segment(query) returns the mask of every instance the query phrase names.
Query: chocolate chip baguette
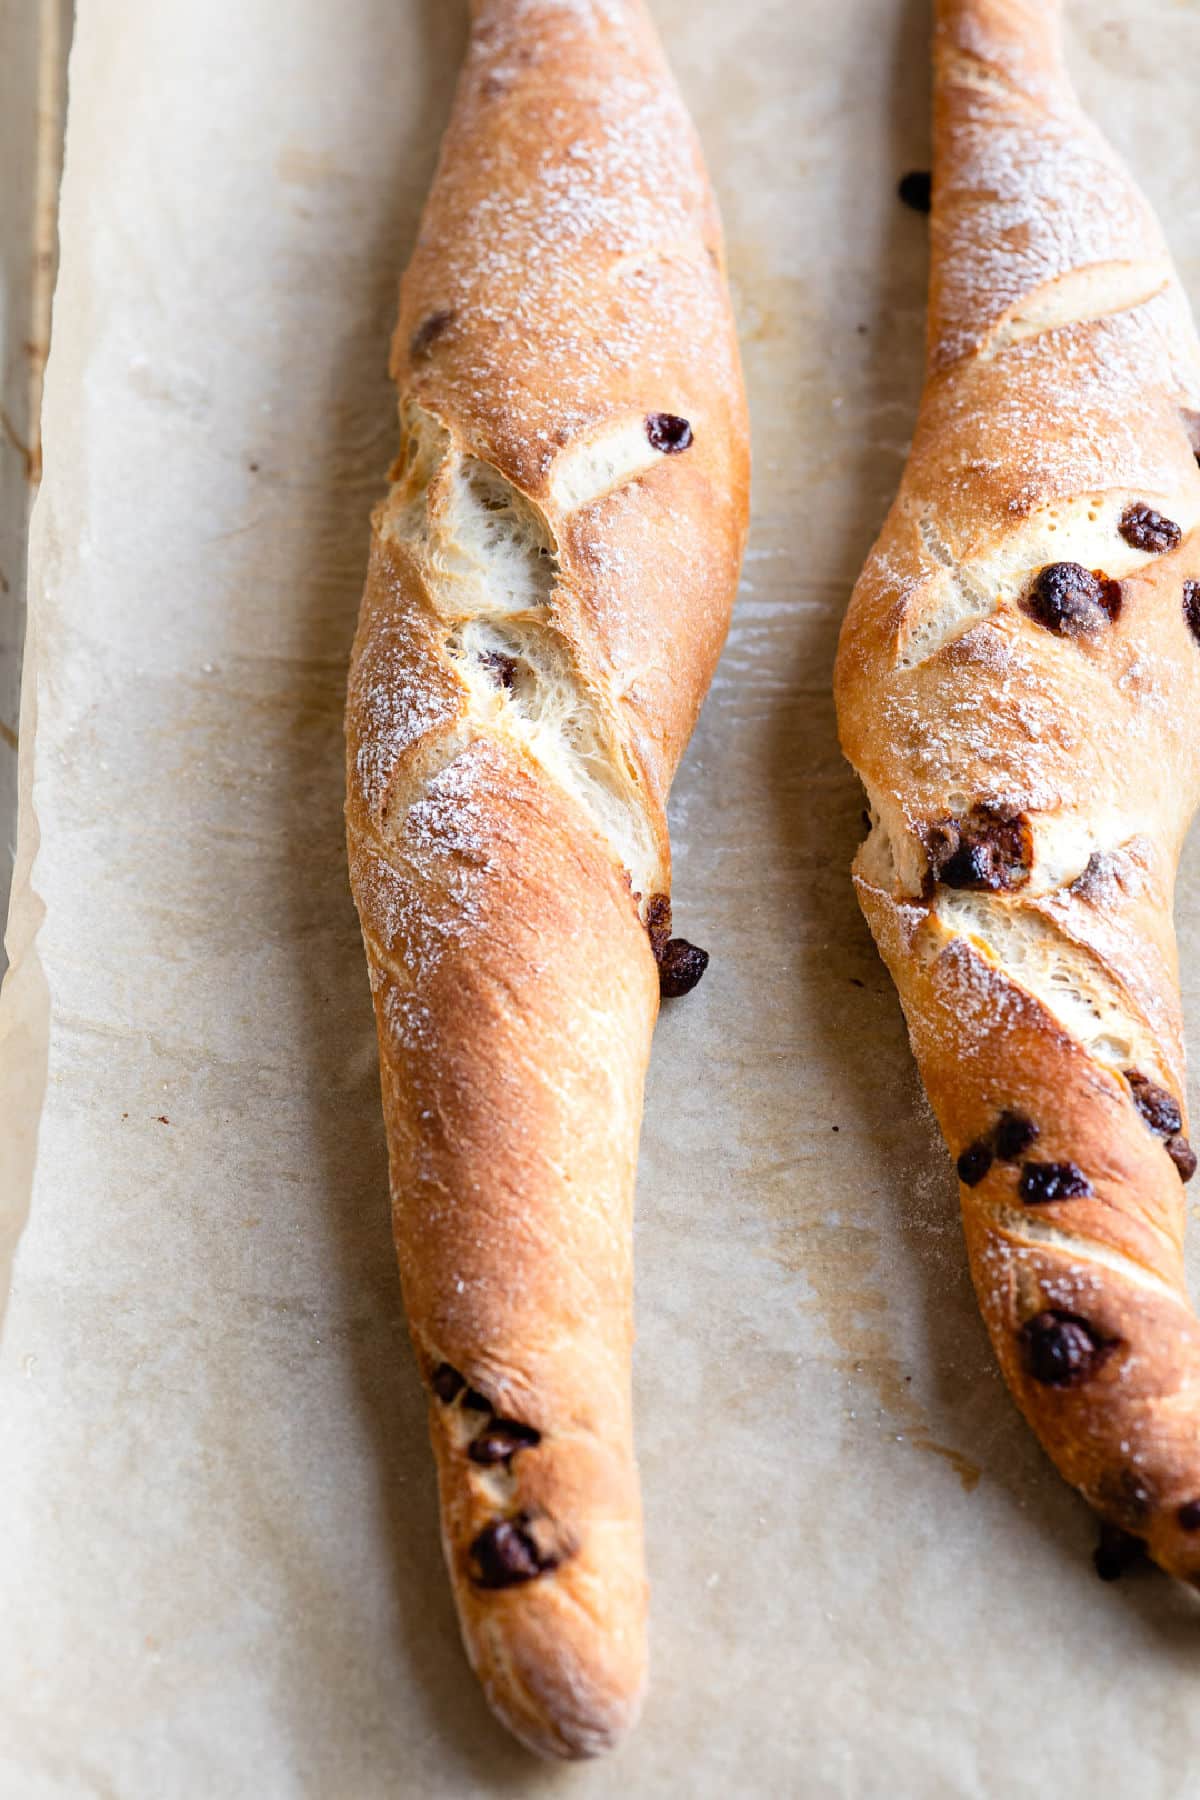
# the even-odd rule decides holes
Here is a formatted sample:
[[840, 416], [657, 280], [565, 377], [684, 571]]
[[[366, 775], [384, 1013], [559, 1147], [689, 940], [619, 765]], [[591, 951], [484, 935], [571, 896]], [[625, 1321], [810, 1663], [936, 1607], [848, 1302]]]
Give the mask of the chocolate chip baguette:
[[468, 1653], [499, 1716], [533, 1749], [570, 1757], [604, 1751], [634, 1719], [644, 1678], [645, 1584], [631, 1422], [631, 1211], [644, 1076], [660, 993], [684, 993], [704, 971], [705, 955], [671, 934], [666, 796], [727, 631], [747, 522], [748, 449], [744, 405], [716, 211], [690, 124], [641, 0], [476, 0], [466, 65], [413, 260], [403, 282], [392, 369], [400, 391], [403, 444], [390, 493], [378, 510], [348, 693], [348, 842], [377, 1015], [396, 1238], [409, 1323], [429, 1396], [446, 1554]]
[[1200, 475], [1193, 452], [1200, 413], [1200, 353], [1180, 285], [1151, 212], [1075, 100], [1064, 69], [1054, 0], [938, 0], [931, 296], [925, 393], [902, 488], [856, 588], [842, 634], [836, 681], [842, 744], [869, 792], [872, 827], [854, 865], [860, 903], [899, 990], [923, 1079], [958, 1167], [967, 1244], [979, 1300], [1006, 1379], [1048, 1452], [1106, 1520], [1143, 1540], [1164, 1569], [1200, 1578], [1200, 1331], [1186, 1294], [1182, 1259], [1185, 1189], [1197, 1162], [1185, 1135], [1184, 1060], [1171, 903], [1178, 854], [1200, 790]]

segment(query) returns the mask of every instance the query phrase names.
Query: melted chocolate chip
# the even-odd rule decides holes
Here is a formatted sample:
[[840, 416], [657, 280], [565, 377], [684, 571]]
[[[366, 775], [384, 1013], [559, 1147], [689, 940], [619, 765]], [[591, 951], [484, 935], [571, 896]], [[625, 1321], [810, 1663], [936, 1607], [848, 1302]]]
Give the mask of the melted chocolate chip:
[[1136, 1108], [1152, 1131], [1167, 1139], [1180, 1133], [1182, 1126], [1181, 1109], [1174, 1096], [1167, 1090], [1151, 1081], [1136, 1070], [1127, 1070], [1126, 1075]]
[[655, 956], [659, 956], [670, 936], [672, 921], [672, 908], [670, 898], [662, 893], [651, 897], [646, 910], [646, 926]]
[[1049, 1162], [1027, 1161], [1023, 1165], [1018, 1185], [1019, 1196], [1028, 1204], [1041, 1204], [1090, 1195], [1092, 1191], [1091, 1183], [1074, 1162]]
[[558, 1559], [541, 1553], [535, 1541], [526, 1528], [528, 1520], [526, 1515], [520, 1515], [515, 1520], [497, 1520], [483, 1530], [470, 1547], [478, 1571], [476, 1579], [485, 1588], [499, 1589], [530, 1581], [557, 1565]]
[[1153, 1484], [1129, 1466], [1102, 1473], [1089, 1496], [1103, 1517], [1136, 1536], [1142, 1534], [1144, 1525], [1159, 1504], [1157, 1492]]
[[445, 332], [453, 321], [455, 315], [452, 310], [438, 310], [425, 318], [418, 326], [410, 338], [409, 351], [412, 360], [419, 360], [429, 355], [434, 344]]
[[1016, 1111], [1007, 1110], [1002, 1112], [997, 1124], [994, 1137], [996, 1153], [1003, 1162], [1016, 1161], [1038, 1137], [1039, 1130], [1035, 1123]]
[[905, 173], [900, 179], [897, 186], [897, 194], [901, 201], [912, 210], [926, 215], [931, 211], [932, 195], [932, 181], [931, 172], [927, 170], [912, 170]]
[[1060, 1387], [1074, 1386], [1087, 1379], [1094, 1369], [1100, 1356], [1109, 1347], [1083, 1318], [1065, 1311], [1048, 1309], [1030, 1318], [1021, 1328], [1019, 1336], [1029, 1374], [1041, 1385]]
[[1183, 608], [1185, 623], [1193, 636], [1200, 643], [1200, 581], [1190, 580], [1183, 584]]
[[435, 1368], [430, 1378], [430, 1385], [436, 1397], [444, 1404], [450, 1404], [465, 1387], [465, 1378], [448, 1363], [442, 1362]]
[[463, 1394], [462, 1405], [465, 1410], [492, 1412], [492, 1405], [488, 1397], [476, 1389], [470, 1388]]
[[1113, 621], [1119, 613], [1121, 605], [1121, 583], [1109, 579], [1100, 572], [1087, 570], [1073, 561], [1049, 564], [1041, 570], [1021, 602], [1022, 610], [1044, 628], [1060, 636], [1074, 637], [1092, 635]]
[[1157, 554], [1174, 550], [1181, 541], [1182, 533], [1177, 524], [1143, 503], [1135, 503], [1126, 509], [1119, 523], [1120, 536], [1133, 548]]
[[646, 924], [652, 950], [658, 964], [660, 981], [660, 993], [663, 998], [677, 998], [689, 993], [698, 983], [707, 968], [710, 959], [708, 953], [683, 939], [671, 937], [672, 911], [669, 896], [661, 894], [651, 897], [646, 910]]
[[989, 847], [975, 842], [967, 842], [942, 866], [941, 879], [951, 887], [966, 889], [990, 888], [997, 885], [993, 880], [993, 858]]
[[706, 971], [710, 958], [707, 952], [681, 938], [674, 938], [667, 941], [658, 957], [661, 998], [679, 998], [692, 991]]
[[991, 1167], [994, 1159], [992, 1149], [986, 1141], [980, 1140], [968, 1146], [957, 1159], [956, 1168], [959, 1179], [968, 1187], [975, 1187], [984, 1179]]
[[1022, 886], [1027, 881], [1032, 857], [1032, 835], [1025, 815], [1011, 808], [979, 806], [960, 819], [949, 818], [930, 828], [926, 835], [930, 872], [934, 880], [952, 888], [993, 891], [1002, 891]]
[[468, 1454], [472, 1461], [485, 1466], [507, 1461], [520, 1450], [536, 1446], [540, 1441], [541, 1434], [534, 1428], [518, 1421], [495, 1419], [470, 1444]]
[[1192, 1179], [1197, 1167], [1197, 1157], [1187, 1138], [1181, 1134], [1177, 1134], [1167, 1141], [1166, 1146], [1167, 1151], [1175, 1165], [1182, 1181], [1186, 1183]]
[[1116, 1580], [1144, 1556], [1144, 1542], [1115, 1524], [1102, 1522], [1099, 1541], [1093, 1553], [1093, 1560], [1097, 1575], [1102, 1581], [1109, 1582]]
[[1135, 1105], [1149, 1128], [1166, 1140], [1165, 1146], [1183, 1182], [1188, 1182], [1196, 1172], [1197, 1158], [1188, 1140], [1182, 1133], [1182, 1114], [1180, 1105], [1171, 1093], [1135, 1070], [1125, 1072]]
[[1200, 1530], [1200, 1500], [1193, 1500], [1183, 1504], [1179, 1507], [1176, 1515], [1179, 1524], [1182, 1529], [1190, 1532]]
[[666, 413], [655, 413], [647, 416], [645, 423], [646, 435], [653, 449], [664, 454], [677, 454], [687, 450], [693, 442], [693, 432], [689, 421], [677, 415]]
[[495, 650], [486, 652], [480, 656], [479, 661], [488, 671], [496, 686], [500, 687], [509, 692], [513, 690], [518, 666], [517, 659]]

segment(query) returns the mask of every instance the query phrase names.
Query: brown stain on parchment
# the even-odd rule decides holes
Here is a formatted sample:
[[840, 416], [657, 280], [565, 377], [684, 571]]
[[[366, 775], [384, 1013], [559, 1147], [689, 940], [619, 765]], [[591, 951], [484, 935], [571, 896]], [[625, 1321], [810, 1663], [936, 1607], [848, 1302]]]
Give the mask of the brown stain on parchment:
[[775, 1255], [784, 1267], [805, 1277], [813, 1292], [813, 1299], [802, 1303], [807, 1311], [819, 1312], [828, 1335], [841, 1354], [835, 1365], [854, 1382], [865, 1377], [874, 1389], [881, 1406], [898, 1429], [896, 1435], [917, 1450], [943, 1459], [955, 1470], [966, 1493], [976, 1489], [983, 1470], [966, 1455], [935, 1440], [926, 1415], [892, 1347], [887, 1317], [888, 1299], [880, 1280], [879, 1234], [865, 1226], [814, 1222], [782, 1225], [776, 1236]]
[[0, 430], [23, 460], [25, 477], [30, 486], [36, 486], [40, 481], [42, 457], [40, 440], [36, 440], [32, 443], [26, 443], [7, 411], [0, 406]]

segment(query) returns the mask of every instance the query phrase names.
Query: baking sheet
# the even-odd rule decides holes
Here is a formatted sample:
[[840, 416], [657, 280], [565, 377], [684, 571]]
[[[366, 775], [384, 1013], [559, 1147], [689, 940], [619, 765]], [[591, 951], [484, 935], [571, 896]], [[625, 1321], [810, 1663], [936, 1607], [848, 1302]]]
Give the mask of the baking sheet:
[[[697, 994], [664, 1013], [651, 1072], [639, 1192], [637, 1401], [653, 1595], [653, 1683], [641, 1731], [610, 1763], [542, 1771], [492, 1723], [462, 1659], [438, 1552], [433, 1482], [392, 1262], [370, 999], [342, 862], [340, 712], [372, 503], [395, 442], [385, 358], [393, 301], [448, 104], [465, 23], [457, 0], [292, 0], [285, 18], [273, 0], [81, 0], [72, 66], [61, 272], [44, 417], [45, 479], [34, 520], [21, 857], [0, 1037], [0, 1207], [10, 1237], [27, 1213], [0, 1355], [0, 1794], [18, 1797], [583, 1796], [1181, 1795], [1194, 1791], [1200, 1620], [1193, 1597], [1148, 1574], [1107, 1589], [1091, 1573], [1089, 1516], [1043, 1460], [996, 1377], [964, 1269], [951, 1174], [917, 1087], [896, 1004], [849, 891], [860, 798], [837, 750], [828, 680], [844, 598], [897, 482], [919, 388], [925, 224], [894, 201], [896, 176], [927, 159], [927, 7], [906, 1], [658, 0], [654, 8], [698, 119], [724, 206], [755, 424], [755, 522], [737, 625], [673, 799], [678, 919], [714, 960]], [[1072, 54], [1087, 100], [1133, 160], [1200, 297], [1200, 216], [1192, 191], [1200, 9], [1159, 0], [1079, 1], [1070, 11]], [[1200, 1025], [1200, 862], [1192, 849], [1180, 887], [1180, 929], [1192, 1032]]]

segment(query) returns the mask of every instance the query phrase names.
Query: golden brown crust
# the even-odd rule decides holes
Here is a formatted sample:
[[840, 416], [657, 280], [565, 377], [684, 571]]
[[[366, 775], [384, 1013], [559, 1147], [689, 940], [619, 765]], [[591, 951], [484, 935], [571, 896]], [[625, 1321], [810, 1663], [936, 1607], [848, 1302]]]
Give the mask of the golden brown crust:
[[[1171, 901], [1178, 850], [1199, 796], [1193, 722], [1200, 699], [1200, 646], [1185, 614], [1186, 583], [1200, 579], [1200, 475], [1193, 454], [1200, 353], [1175, 273], [1150, 210], [1076, 103], [1065, 75], [1052, 0], [941, 0], [938, 10], [932, 266], [926, 391], [902, 488], [855, 591], [841, 639], [836, 684], [843, 744], [872, 798], [873, 829], [855, 864], [859, 899], [900, 992], [922, 1076], [959, 1169], [967, 1244], [981, 1306], [1009, 1386], [1060, 1469], [1108, 1519], [1144, 1539], [1162, 1566], [1189, 1578], [1200, 1569], [1200, 1445], [1200, 1334], [1183, 1285], [1184, 1065]], [[1029, 1145], [1002, 1155], [1005, 1112], [1037, 1129]]]
[[644, 10], [635, 0], [480, 0], [453, 118], [402, 296], [392, 358], [405, 438], [392, 492], [377, 512], [347, 706], [349, 854], [376, 1005], [397, 1246], [408, 1316], [429, 1398], [447, 1558], [469, 1655], [498, 1714], [533, 1749], [570, 1757], [606, 1750], [635, 1718], [645, 1672], [645, 1588], [631, 1414], [631, 1213], [643, 1084], [661, 982], [646, 923], [670, 885], [664, 801], [727, 630], [747, 518], [746, 422], [716, 217], [695, 140]]

